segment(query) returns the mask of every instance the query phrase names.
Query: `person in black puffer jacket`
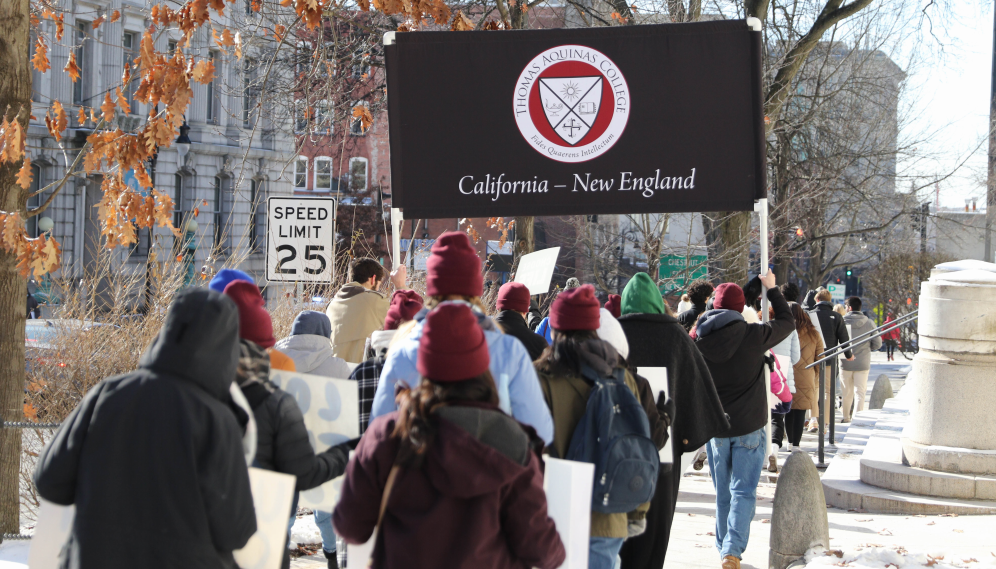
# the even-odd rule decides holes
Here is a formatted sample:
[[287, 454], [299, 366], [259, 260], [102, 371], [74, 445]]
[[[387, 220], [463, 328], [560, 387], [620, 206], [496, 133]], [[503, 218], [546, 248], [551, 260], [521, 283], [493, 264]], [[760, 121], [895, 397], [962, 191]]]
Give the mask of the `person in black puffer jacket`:
[[525, 317], [530, 310], [530, 297], [528, 288], [520, 283], [510, 282], [503, 285], [499, 290], [496, 307], [500, 312], [493, 318], [505, 334], [513, 336], [520, 340], [526, 349], [531, 360], [536, 361], [547, 346], [546, 340], [528, 327]]
[[[238, 384], [252, 408], [257, 427], [257, 449], [253, 466], [296, 476], [296, 492], [309, 490], [343, 474], [348, 460], [348, 454], [358, 441], [352, 441], [332, 447], [316, 455], [309, 440], [302, 413], [293, 396], [278, 388], [269, 380], [270, 358], [266, 350], [275, 344], [270, 316], [263, 306], [263, 300], [256, 285], [247, 281], [235, 280], [225, 287], [224, 293], [233, 300], [239, 309], [240, 331], [240, 356], [236, 374]], [[289, 568], [289, 553], [285, 550], [282, 568]], [[329, 561], [329, 567], [337, 567], [334, 555]], [[296, 514], [297, 494], [295, 494], [292, 516]]]

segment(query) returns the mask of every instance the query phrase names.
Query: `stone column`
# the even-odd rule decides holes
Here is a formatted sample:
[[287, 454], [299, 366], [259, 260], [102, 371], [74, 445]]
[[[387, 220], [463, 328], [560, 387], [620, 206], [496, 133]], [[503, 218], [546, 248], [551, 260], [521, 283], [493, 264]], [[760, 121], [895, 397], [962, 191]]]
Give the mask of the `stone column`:
[[919, 351], [913, 361], [913, 381], [909, 423], [903, 433], [902, 445], [905, 458], [911, 466], [944, 472], [991, 475], [996, 474], [996, 365], [996, 265], [977, 261], [968, 265], [961, 261], [937, 266], [930, 279], [921, 285], [919, 321]]

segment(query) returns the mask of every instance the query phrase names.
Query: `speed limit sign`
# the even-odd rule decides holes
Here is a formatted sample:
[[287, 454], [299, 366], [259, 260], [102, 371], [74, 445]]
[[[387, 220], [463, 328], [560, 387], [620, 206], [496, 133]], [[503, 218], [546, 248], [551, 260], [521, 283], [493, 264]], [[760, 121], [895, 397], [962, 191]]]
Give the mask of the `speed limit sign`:
[[268, 280], [282, 282], [316, 282], [331, 283], [333, 275], [332, 251], [335, 235], [335, 221], [336, 199], [327, 198], [269, 197], [267, 201], [267, 248], [266, 263]]

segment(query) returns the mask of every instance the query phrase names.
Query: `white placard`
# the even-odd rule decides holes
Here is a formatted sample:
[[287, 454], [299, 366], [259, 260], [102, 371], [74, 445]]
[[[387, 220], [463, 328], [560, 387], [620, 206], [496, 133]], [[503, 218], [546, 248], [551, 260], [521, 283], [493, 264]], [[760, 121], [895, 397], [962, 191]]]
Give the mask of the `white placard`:
[[333, 253], [335, 226], [336, 199], [330, 198], [269, 197], [267, 201], [267, 229], [266, 276], [269, 281], [288, 282], [315, 282], [332, 283], [334, 264], [331, 260]]
[[28, 560], [28, 566], [32, 569], [58, 569], [59, 565], [58, 558], [61, 551], [67, 542], [71, 531], [75, 514], [75, 505], [63, 506], [55, 504], [39, 498], [40, 502], [35, 530], [30, 546]]
[[[662, 392], [669, 396], [666, 367], [644, 367], [642, 366], [637, 369], [639, 374], [648, 380], [656, 401], [658, 394]], [[660, 463], [669, 464], [673, 462], [673, 447], [672, 443], [673, 435], [670, 425], [668, 428], [668, 440], [664, 447], [659, 451]]]
[[553, 247], [522, 256], [519, 261], [514, 281], [525, 285], [529, 291], [530, 295], [544, 294], [548, 292], [561, 247]]
[[[272, 382], [295, 398], [302, 412], [310, 441], [316, 452], [322, 452], [330, 447], [359, 437], [359, 419], [358, 382], [346, 379], [336, 379], [308, 374], [271, 369], [270, 378]], [[342, 481], [341, 476], [318, 487], [300, 494], [299, 506], [331, 513], [337, 501], [338, 491]]]
[[555, 523], [566, 552], [565, 562], [557, 569], [587, 569], [589, 544], [591, 504], [594, 473], [594, 464], [545, 457], [544, 488], [547, 500], [548, 515]]
[[249, 468], [249, 478], [256, 516], [257, 530], [243, 548], [232, 552], [236, 562], [242, 569], [280, 569], [287, 537], [287, 528], [291, 513], [296, 476], [255, 468]]

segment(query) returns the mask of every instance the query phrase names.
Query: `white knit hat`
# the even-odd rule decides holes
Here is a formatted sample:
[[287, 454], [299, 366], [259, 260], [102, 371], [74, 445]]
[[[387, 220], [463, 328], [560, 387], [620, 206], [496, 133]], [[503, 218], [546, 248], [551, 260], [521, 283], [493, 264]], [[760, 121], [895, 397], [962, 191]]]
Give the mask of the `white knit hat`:
[[598, 337], [607, 342], [624, 358], [628, 358], [629, 350], [629, 346], [628, 341], [620, 323], [612, 315], [607, 309], [601, 307], [600, 312], [600, 326], [597, 331]]

